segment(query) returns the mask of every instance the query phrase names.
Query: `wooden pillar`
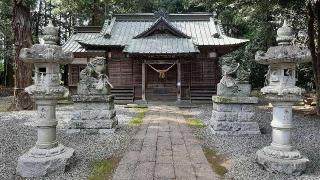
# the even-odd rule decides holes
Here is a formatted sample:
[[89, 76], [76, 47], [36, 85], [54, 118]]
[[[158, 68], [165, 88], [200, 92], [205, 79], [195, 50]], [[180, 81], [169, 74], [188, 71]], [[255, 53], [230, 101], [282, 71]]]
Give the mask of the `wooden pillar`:
[[146, 101], [146, 96], [145, 92], [146, 84], [146, 72], [145, 61], [143, 61], [142, 66], [142, 100], [145, 101]]
[[177, 100], [178, 102], [181, 101], [181, 65], [180, 61], [178, 61], [177, 66]]

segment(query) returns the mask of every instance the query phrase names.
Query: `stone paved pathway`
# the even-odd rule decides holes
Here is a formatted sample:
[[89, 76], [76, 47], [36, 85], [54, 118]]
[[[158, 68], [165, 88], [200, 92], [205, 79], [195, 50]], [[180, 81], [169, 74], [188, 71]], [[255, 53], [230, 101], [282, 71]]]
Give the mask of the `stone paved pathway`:
[[169, 179], [186, 180], [211, 180], [218, 179], [212, 170], [203, 152], [198, 140], [195, 138], [190, 129], [185, 123], [182, 111], [173, 106], [150, 106], [144, 119], [144, 122], [137, 133], [133, 138], [129, 150], [124, 156], [120, 162], [113, 177], [113, 180], [165, 180]]

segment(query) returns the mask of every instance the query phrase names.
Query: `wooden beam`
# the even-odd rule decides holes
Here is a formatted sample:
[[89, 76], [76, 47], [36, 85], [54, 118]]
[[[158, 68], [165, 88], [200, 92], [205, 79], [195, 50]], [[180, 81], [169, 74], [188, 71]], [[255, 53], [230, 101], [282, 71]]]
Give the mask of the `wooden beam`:
[[146, 64], [171, 64], [176, 63], [176, 60], [148, 60], [147, 59]]
[[142, 64], [142, 100], [145, 101], [146, 101], [146, 96], [145, 92], [146, 84], [146, 71], [145, 60]]
[[181, 100], [181, 65], [180, 61], [178, 61], [177, 66], [177, 101], [180, 102]]

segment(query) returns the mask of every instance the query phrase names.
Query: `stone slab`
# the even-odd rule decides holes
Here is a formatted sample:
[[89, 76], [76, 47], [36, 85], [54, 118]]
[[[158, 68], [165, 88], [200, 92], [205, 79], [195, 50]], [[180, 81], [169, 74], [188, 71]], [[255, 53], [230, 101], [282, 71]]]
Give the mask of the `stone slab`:
[[93, 102], [95, 103], [89, 102], [76, 102], [75, 104], [74, 102], [73, 109], [76, 110], [113, 110], [114, 108], [114, 103], [98, 102]]
[[46, 176], [49, 174], [59, 174], [64, 173], [69, 166], [73, 164], [75, 160], [75, 156], [74, 149], [66, 147], [64, 147], [64, 151], [60, 154], [47, 157], [36, 157], [32, 156], [30, 152], [27, 153], [23, 155], [19, 158], [17, 167], [16, 172], [19, 175], [23, 177], [35, 177]]
[[68, 125], [69, 129], [108, 129], [115, 128], [118, 123], [117, 118], [115, 117], [111, 119], [107, 119], [101, 120], [102, 119], [96, 120], [95, 119], [89, 120], [71, 120]]
[[165, 163], [166, 164], [160, 163], [158, 164], [156, 164], [155, 169], [155, 177], [158, 178], [171, 179], [175, 178], [175, 176], [173, 164], [169, 164]]
[[260, 134], [260, 130], [258, 124], [255, 122], [223, 122], [219, 121], [221, 122], [213, 122], [211, 125], [211, 129], [213, 133], [213, 134], [230, 135], [234, 135], [253, 134]]
[[213, 110], [217, 111], [218, 112], [254, 112], [255, 110], [255, 105], [253, 104], [243, 104], [239, 103], [235, 104], [229, 104], [215, 103], [214, 101], [213, 106]]
[[93, 95], [83, 94], [80, 94], [72, 96], [73, 101], [76, 102], [113, 102], [114, 100], [114, 95], [97, 94]]
[[174, 164], [176, 178], [183, 179], [196, 179], [196, 176], [192, 166], [189, 164], [176, 164], [175, 166]]
[[116, 115], [116, 111], [114, 110], [88, 110], [80, 109], [78, 110], [74, 110], [72, 114], [71, 121], [74, 120], [105, 120], [114, 118]]
[[212, 99], [214, 103], [231, 104], [254, 104], [258, 103], [258, 98], [256, 97], [236, 97], [220, 96], [212, 96]]
[[[160, 180], [180, 180], [213, 179], [212, 177], [213, 171], [209, 165], [207, 160], [202, 150], [199, 140], [194, 135], [190, 128], [185, 123], [185, 118], [180, 114], [184, 113], [171, 106], [149, 106], [145, 119], [144, 117], [145, 126], [140, 126], [139, 130], [134, 137], [133, 135], [132, 146], [121, 161], [119, 166], [123, 168], [117, 168], [114, 178], [116, 180], [120, 179], [124, 180], [131, 179], [143, 180], [147, 179]], [[128, 169], [128, 167], [123, 167], [123, 165], [134, 161], [133, 166], [137, 160], [138, 156], [138, 162], [133, 174], [132, 173], [132, 169]], [[197, 178], [196, 174], [196, 169], [199, 174]], [[167, 129], [164, 131], [161, 129]]]
[[155, 162], [146, 162], [138, 164], [135, 170], [133, 177], [134, 180], [153, 180], [154, 174]]
[[234, 121], [241, 122], [251, 122], [255, 120], [253, 118], [255, 114], [254, 112], [219, 112], [214, 110], [212, 111], [212, 115], [211, 117], [212, 121], [223, 121], [236, 122]]
[[111, 134], [115, 132], [116, 130], [116, 128], [112, 128], [114, 129], [66, 129], [66, 133], [71, 134], [80, 134], [78, 133], [85, 134]]

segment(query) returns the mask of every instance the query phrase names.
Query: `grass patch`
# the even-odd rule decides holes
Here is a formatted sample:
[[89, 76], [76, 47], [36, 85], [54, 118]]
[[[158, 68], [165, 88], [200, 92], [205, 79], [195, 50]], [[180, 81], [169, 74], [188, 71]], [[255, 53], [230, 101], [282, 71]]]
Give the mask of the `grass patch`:
[[98, 160], [97, 160], [90, 163], [91, 168], [91, 172], [88, 178], [88, 180], [107, 180], [112, 179], [112, 176], [115, 170], [121, 159], [121, 157], [116, 157], [114, 156], [108, 159]]
[[129, 125], [134, 125], [132, 126], [139, 125], [143, 122], [143, 120], [144, 116], [145, 118], [145, 113], [147, 110], [147, 108], [136, 108], [138, 107], [134, 108], [136, 112], [136, 115], [133, 117], [132, 118], [129, 122]]
[[208, 148], [204, 148], [204, 153], [207, 159], [215, 173], [222, 177], [228, 172], [227, 168], [222, 165], [225, 161], [223, 157], [220, 155], [218, 155], [216, 151]]
[[184, 117], [188, 125], [191, 126], [199, 128], [201, 128], [205, 127], [205, 126], [202, 121], [198, 118], [191, 116], [186, 116]]

